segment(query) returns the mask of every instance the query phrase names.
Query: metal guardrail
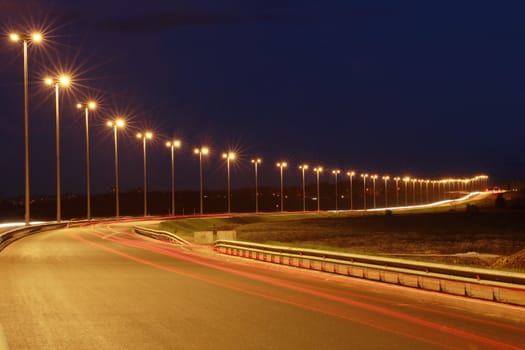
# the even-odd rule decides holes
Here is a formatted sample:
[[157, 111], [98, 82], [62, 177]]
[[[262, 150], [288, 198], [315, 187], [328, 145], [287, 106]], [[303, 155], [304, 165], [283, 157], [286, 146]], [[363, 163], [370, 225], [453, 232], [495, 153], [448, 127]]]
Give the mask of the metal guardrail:
[[525, 306], [525, 274], [476, 268], [458, 267], [434, 263], [418, 262], [400, 259], [341, 253], [317, 250], [265, 245], [254, 243], [223, 240], [217, 240], [214, 245], [214, 249], [220, 253], [272, 263], [360, 278], [439, 292], [505, 303]]
[[0, 234], [0, 251], [6, 247], [13, 242], [24, 237], [40, 232], [57, 229], [65, 228], [67, 225], [67, 223], [54, 223], [52, 224], [44, 224], [32, 225], [20, 227], [4, 232]]
[[147, 228], [136, 226], [133, 227], [135, 233], [143, 235], [151, 238], [158, 239], [167, 239], [173, 242], [183, 245], [189, 245], [191, 243], [175, 234], [167, 231], [158, 230]]

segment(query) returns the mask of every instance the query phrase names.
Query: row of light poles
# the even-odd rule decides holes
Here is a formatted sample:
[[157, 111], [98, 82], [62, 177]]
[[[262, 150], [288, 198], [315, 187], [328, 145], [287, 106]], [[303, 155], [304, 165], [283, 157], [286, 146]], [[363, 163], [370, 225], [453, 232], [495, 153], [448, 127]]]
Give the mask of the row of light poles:
[[[9, 38], [14, 42], [22, 43], [23, 48], [24, 88], [24, 124], [25, 194], [24, 198], [25, 210], [24, 216], [25, 224], [29, 224], [30, 214], [29, 157], [28, 96], [28, 48], [30, 44], [43, 42], [43, 36], [39, 33], [24, 35], [12, 33]], [[427, 202], [429, 199], [428, 191], [429, 183], [433, 186], [442, 184], [443, 188], [448, 184], [450, 189], [460, 191], [475, 187], [484, 188], [487, 184], [487, 175], [480, 175], [473, 178], [465, 179], [427, 180], [393, 177], [396, 184], [396, 201], [399, 206], [399, 181], [403, 181], [405, 185], [405, 204], [408, 204], [408, 183], [412, 184], [413, 203], [416, 203], [416, 184], [419, 184], [421, 197], [423, 192], [423, 184], [426, 188]], [[57, 221], [61, 222], [61, 194], [60, 131], [60, 88], [69, 86], [71, 79], [66, 76], [45, 79], [46, 84], [55, 88], [56, 147], [56, 201]], [[77, 108], [83, 109], [85, 113], [86, 141], [86, 180], [87, 218], [91, 219], [90, 147], [89, 142], [89, 111], [96, 109], [96, 103], [92, 101], [77, 104]], [[118, 118], [107, 122], [108, 126], [113, 128], [114, 134], [114, 149], [115, 171], [116, 216], [119, 217], [118, 140], [118, 129], [125, 127], [125, 120]], [[137, 134], [137, 138], [142, 140], [143, 146], [143, 203], [144, 215], [147, 216], [147, 141], [152, 139], [153, 135], [149, 130]], [[167, 141], [166, 145], [171, 151], [171, 213], [175, 215], [174, 150], [182, 145], [179, 140]], [[203, 180], [202, 163], [203, 157], [209, 153], [209, 148], [203, 147], [195, 148], [194, 153], [199, 155], [200, 203], [200, 214], [203, 215]], [[227, 211], [231, 213], [231, 193], [230, 162], [236, 158], [235, 152], [227, 152], [222, 155], [226, 161], [227, 169]], [[376, 208], [376, 182], [378, 175], [370, 175], [365, 173], [360, 175], [363, 180], [363, 206], [366, 210], [366, 179], [371, 178], [373, 187], [373, 207]], [[255, 175], [255, 211], [259, 212], [258, 167], [262, 161], [259, 157], [251, 160], [254, 165]], [[281, 161], [276, 164], [280, 171], [280, 210], [284, 211], [283, 169], [288, 166], [287, 162]], [[306, 212], [305, 171], [309, 168], [307, 164], [302, 164], [298, 167], [302, 173], [302, 209]], [[317, 210], [320, 211], [320, 198], [319, 177], [324, 167], [318, 166], [313, 169], [317, 178]], [[347, 172], [350, 183], [350, 209], [354, 210], [353, 199], [353, 177], [357, 174], [353, 171]], [[338, 175], [342, 172], [338, 169], [333, 169], [332, 173], [335, 177], [335, 194], [336, 198], [335, 209], [338, 210]], [[389, 176], [383, 176], [385, 193], [385, 207], [388, 206], [388, 187]]]
[[[28, 47], [30, 43], [39, 43], [43, 41], [43, 36], [39, 33], [34, 33], [26, 35], [22, 35], [15, 33], [9, 35], [11, 41], [16, 42], [21, 42], [23, 46], [24, 91], [24, 119], [25, 173], [24, 218], [25, 224], [28, 225], [30, 221], [30, 196], [29, 173], [29, 152], [28, 99]], [[69, 86], [71, 81], [69, 76], [62, 75], [54, 78], [49, 77], [44, 80], [45, 84], [54, 87], [55, 93], [55, 133], [56, 179], [56, 218], [57, 222], [61, 222], [61, 168], [60, 145], [60, 88]], [[91, 197], [89, 139], [89, 110], [96, 109], [96, 103], [92, 101], [82, 103], [78, 103], [76, 108], [84, 109], [85, 113], [86, 141], [86, 176], [87, 220], [91, 219]], [[118, 152], [117, 129], [124, 126], [124, 122], [121, 118], [108, 122], [108, 125], [114, 128], [115, 156], [115, 171], [116, 183], [115, 187], [116, 195], [116, 216], [119, 217], [118, 160]], [[145, 132], [136, 136], [143, 139], [144, 163], [144, 216], [147, 212], [146, 147], [146, 140], [152, 137], [151, 132]]]
[[[16, 42], [21, 42], [23, 47], [24, 89], [24, 129], [25, 161], [25, 174], [24, 221], [27, 226], [30, 221], [30, 195], [29, 172], [29, 152], [28, 99], [28, 46], [32, 43], [39, 43], [43, 41], [43, 36], [39, 33], [34, 33], [26, 35], [22, 35], [15, 33], [9, 35], [11, 41]], [[55, 132], [56, 140], [55, 144], [56, 162], [56, 218], [57, 222], [61, 222], [61, 168], [60, 145], [60, 88], [70, 86], [71, 79], [67, 76], [63, 75], [54, 78], [49, 77], [44, 80], [45, 84], [54, 87], [55, 93]], [[93, 101], [77, 104], [77, 108], [83, 109], [85, 113], [86, 157], [86, 215], [88, 220], [91, 219], [91, 193], [90, 170], [89, 122], [89, 111], [96, 109], [96, 103]], [[118, 161], [118, 141], [117, 130], [125, 125], [124, 120], [119, 118], [106, 123], [114, 129], [115, 184], [116, 202], [116, 216], [120, 216], [119, 209], [119, 187], [118, 174], [119, 170]], [[147, 170], [146, 141], [152, 138], [152, 133], [148, 131], [146, 132], [137, 134], [137, 138], [143, 139], [144, 181], [144, 215], [147, 215]], [[172, 212], [174, 212], [173, 147], [181, 146], [179, 141], [174, 141], [167, 146], [172, 147]]]
[[[392, 179], [395, 183], [396, 201], [396, 205], [400, 206], [399, 197], [400, 188], [399, 183], [402, 179], [405, 183], [405, 205], [408, 205], [408, 184], [412, 183], [413, 204], [416, 204], [416, 184], [419, 184], [419, 192], [421, 197], [426, 193], [425, 200], [419, 201], [430, 203], [429, 186], [432, 185], [432, 196], [435, 200], [435, 186], [438, 186], [438, 190], [444, 194], [446, 190], [446, 185], [450, 186], [448, 191], [455, 191], [462, 192], [476, 190], [483, 190], [487, 188], [488, 175], [479, 175], [471, 178], [434, 180], [426, 179], [418, 179], [407, 177], [403, 178], [397, 177], [392, 178], [388, 175], [384, 175], [380, 179], [384, 181], [384, 202], [385, 208], [389, 206], [388, 195], [388, 182]], [[363, 209], [367, 210], [367, 186], [366, 181], [369, 177], [372, 181], [373, 208], [377, 208], [376, 196], [377, 196], [376, 183], [380, 175], [364, 173], [360, 175], [363, 182]], [[305, 172], [308, 168], [308, 164], [301, 164], [298, 167], [301, 172], [302, 184], [302, 195], [303, 211], [306, 211]], [[350, 210], [354, 210], [353, 199], [353, 179], [357, 172], [349, 171], [345, 174], [349, 177], [349, 188]], [[335, 207], [336, 212], [339, 208], [338, 177], [341, 172], [338, 168], [331, 171], [335, 178], [335, 196], [336, 198]], [[316, 174], [317, 182], [317, 210], [320, 211], [320, 188], [319, 175], [323, 171], [323, 167], [319, 166], [313, 169]], [[286, 163], [281, 162], [276, 164], [280, 168], [281, 180], [281, 210], [283, 210], [283, 204], [282, 200], [283, 196], [282, 168], [286, 166]], [[423, 192], [423, 184], [426, 188]], [[440, 191], [440, 184], [442, 187], [442, 191]]]
[[[438, 183], [450, 183], [457, 182], [466, 183], [472, 181], [477, 181], [486, 180], [486, 176], [482, 175], [471, 179], [424, 180], [420, 179], [412, 179], [408, 177], [403, 178], [405, 185], [405, 201], [407, 201], [407, 184], [412, 182], [414, 197], [415, 195], [415, 184], [420, 183], [420, 191], [422, 194], [422, 185], [426, 184], [428, 202], [428, 185]], [[199, 188], [200, 214], [204, 214], [203, 201], [203, 156], [207, 156], [210, 152], [209, 147], [203, 146], [194, 149], [194, 153], [199, 156]], [[174, 166], [174, 150], [182, 145], [179, 139], [166, 142], [166, 146], [170, 148], [171, 152], [171, 192], [172, 197], [171, 202], [171, 214], [175, 214]], [[227, 176], [227, 212], [231, 214], [231, 181], [230, 162], [236, 159], [236, 154], [230, 151], [222, 154], [222, 158], [226, 160]], [[124, 126], [124, 122], [121, 118], [107, 123], [114, 128], [115, 142], [115, 164], [117, 216], [119, 216], [118, 203], [118, 163], [117, 140], [117, 129]], [[364, 173], [360, 175], [363, 180], [363, 208], [367, 210], [366, 179], [369, 178], [372, 180], [373, 196], [373, 208], [377, 208], [376, 197], [376, 182], [379, 178], [378, 174], [371, 174]], [[138, 133], [137, 137], [143, 140], [144, 166], [144, 215], [147, 216], [146, 141], [152, 138], [152, 132]], [[288, 167], [288, 162], [282, 161], [275, 164], [280, 170], [280, 211], [284, 211], [284, 183], [283, 179], [284, 169]], [[259, 212], [258, 168], [262, 161], [261, 158], [251, 159], [251, 163], [254, 164], [255, 178], [255, 211]], [[305, 171], [310, 167], [306, 164], [301, 164], [298, 167], [301, 172], [302, 178], [302, 203], [303, 211], [306, 211], [306, 190]], [[323, 167], [317, 166], [312, 170], [316, 173], [317, 183], [317, 210], [320, 211], [320, 175], [323, 171]], [[350, 210], [354, 210], [353, 201], [353, 179], [356, 174], [356, 171], [349, 171], [345, 174], [349, 177], [350, 203]], [[335, 199], [336, 197], [335, 209], [339, 211], [338, 202], [338, 176], [342, 172], [338, 169], [333, 169], [332, 173], [335, 177]], [[380, 177], [384, 182], [385, 200], [385, 207], [388, 207], [388, 182], [391, 178], [387, 175]], [[399, 185], [400, 177], [393, 177], [396, 184], [396, 200], [398, 206], [399, 204]]]
[[[30, 220], [30, 202], [29, 165], [29, 144], [28, 89], [28, 45], [34, 43], [41, 43], [43, 39], [42, 33], [33, 33], [24, 35], [12, 32], [9, 36], [11, 41], [19, 43], [21, 42], [23, 47], [24, 94], [24, 156], [25, 170], [24, 219], [26, 225], [28, 225]], [[54, 78], [49, 77], [44, 80], [45, 84], [54, 87], [55, 93], [55, 145], [56, 167], [56, 218], [57, 222], [61, 222], [61, 174], [60, 141], [60, 87], [67, 87], [70, 83], [70, 77], [63, 75]], [[86, 135], [86, 170], [87, 174], [86, 178], [87, 186], [87, 218], [91, 219], [91, 211], [90, 194], [91, 190], [90, 185], [89, 136], [89, 109], [94, 109], [96, 104], [92, 101], [83, 104], [79, 103], [76, 107], [85, 109]]]

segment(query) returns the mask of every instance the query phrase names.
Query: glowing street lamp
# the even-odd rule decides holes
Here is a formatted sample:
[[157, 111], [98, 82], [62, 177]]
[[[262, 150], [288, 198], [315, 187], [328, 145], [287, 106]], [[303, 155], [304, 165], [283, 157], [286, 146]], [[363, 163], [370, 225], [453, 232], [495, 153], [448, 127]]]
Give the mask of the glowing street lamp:
[[175, 190], [174, 169], [174, 149], [176, 148], [180, 148], [181, 142], [180, 140], [172, 140], [174, 141], [170, 141], [166, 142], [166, 147], [170, 148], [171, 152], [171, 205], [171, 215], [175, 216]]
[[285, 162], [280, 162], [275, 165], [280, 168], [280, 180], [281, 198], [281, 212], [285, 211], [284, 210], [283, 184], [283, 168], [287, 167], [287, 163]]
[[332, 174], [334, 174], [335, 178], [335, 209], [337, 212], [338, 208], [338, 174], [340, 174], [340, 170], [338, 169], [334, 169], [333, 171], [332, 169]]
[[390, 178], [389, 176], [383, 176], [382, 178], [384, 181], [385, 185], [384, 190], [385, 188], [385, 208], [389, 207], [388, 206], [388, 189], [387, 184]]
[[425, 180], [426, 188], [426, 202], [428, 203], [430, 202], [429, 197], [429, 186], [430, 180], [426, 179], [428, 180]]
[[360, 175], [363, 180], [363, 207], [365, 211], [366, 209], [366, 178], [370, 175], [366, 174], [362, 174]]
[[94, 110], [96, 107], [96, 103], [93, 101], [89, 101], [86, 103], [78, 103], [77, 106], [78, 109], [85, 109], [85, 123], [86, 145], [86, 186], [87, 208], [87, 220], [91, 220], [91, 198], [90, 175], [90, 165], [89, 128], [89, 109]]
[[118, 154], [118, 148], [117, 129], [125, 127], [125, 122], [122, 118], [118, 118], [107, 122], [107, 126], [112, 127], [114, 131], [114, 149], [115, 171], [115, 191], [116, 217], [119, 218], [119, 189]]
[[29, 35], [22, 35], [15, 33], [11, 33], [9, 36], [11, 41], [19, 43], [21, 40], [23, 44], [23, 63], [24, 85], [24, 139], [25, 177], [25, 195], [24, 200], [25, 210], [24, 219], [26, 225], [29, 225], [30, 219], [30, 197], [29, 174], [29, 135], [28, 98], [28, 43], [38, 43], [42, 41], [42, 35], [39, 33], [33, 33]]
[[302, 193], [303, 207], [303, 211], [306, 211], [306, 204], [305, 185], [305, 170], [309, 169], [308, 168], [308, 165], [304, 164], [302, 165], [300, 165], [299, 168], [302, 172]]
[[320, 211], [320, 190], [319, 173], [323, 171], [323, 167], [319, 166], [315, 168], [314, 167], [314, 172], [316, 172], [317, 184], [317, 211]]
[[396, 205], [399, 206], [399, 181], [401, 180], [400, 177], [394, 177], [393, 180], [394, 180], [396, 185], [395, 184], [396, 188]]
[[136, 136], [138, 139], [142, 139], [143, 147], [143, 200], [144, 216], [147, 216], [147, 167], [146, 146], [147, 140], [151, 140], [153, 136], [152, 132], [148, 131], [141, 133], [137, 133]]
[[199, 156], [199, 171], [200, 177], [199, 175], [200, 181], [200, 215], [203, 215], [203, 182], [202, 161], [202, 157], [203, 155], [207, 155], [209, 154], [209, 150], [207, 147], [203, 146], [204, 147], [196, 148], [194, 150], [194, 154], [198, 154]]
[[353, 210], [353, 188], [352, 179], [354, 175], [355, 177], [355, 172], [353, 171], [349, 171], [348, 173], [347, 171], [347, 176], [349, 176], [349, 187], [350, 193], [349, 191], [350, 203], [350, 210]]
[[59, 86], [67, 87], [70, 83], [70, 78], [64, 75], [54, 79], [52, 78], [45, 78], [45, 84], [50, 86], [54, 86], [55, 90], [56, 118], [56, 198], [57, 202], [56, 213], [56, 218], [57, 222], [61, 222], [61, 191], [60, 168], [60, 127], [59, 96]]
[[229, 152], [227, 153], [223, 153], [222, 155], [223, 159], [226, 159], [227, 165], [227, 183], [228, 181], [227, 188], [227, 195], [228, 209], [228, 213], [231, 213], [231, 207], [230, 184], [231, 186], [230, 177], [230, 160], [234, 160], [236, 156], [234, 152]]
[[259, 209], [259, 204], [258, 179], [258, 164], [259, 164], [263, 161], [259, 158], [255, 158], [257, 159], [253, 159], [250, 161], [254, 164], [255, 176], [255, 212], [258, 213]]

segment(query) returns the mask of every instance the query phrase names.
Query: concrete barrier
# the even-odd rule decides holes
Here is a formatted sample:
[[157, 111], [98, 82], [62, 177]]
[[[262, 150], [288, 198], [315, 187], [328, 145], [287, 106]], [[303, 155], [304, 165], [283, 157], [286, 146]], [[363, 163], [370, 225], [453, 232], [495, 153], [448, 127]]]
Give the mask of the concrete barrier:
[[236, 240], [236, 231], [232, 230], [228, 231], [217, 231], [217, 240]]
[[210, 244], [210, 245], [214, 243], [213, 231], [197, 231], [199, 232], [194, 232], [194, 242], [197, 244]]

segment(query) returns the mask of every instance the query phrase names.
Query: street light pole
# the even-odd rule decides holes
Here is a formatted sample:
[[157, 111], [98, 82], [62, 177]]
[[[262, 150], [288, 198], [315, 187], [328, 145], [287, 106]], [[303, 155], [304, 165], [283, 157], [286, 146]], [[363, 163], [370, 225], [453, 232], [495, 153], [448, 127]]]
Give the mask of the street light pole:
[[331, 171], [335, 176], [335, 209], [337, 212], [338, 208], [338, 174], [340, 174], [340, 170], [339, 169], [335, 169]]
[[30, 219], [30, 196], [29, 173], [29, 139], [28, 94], [28, 42], [37, 43], [42, 41], [42, 35], [39, 33], [34, 33], [30, 35], [23, 36], [13, 33], [9, 35], [12, 42], [18, 42], [22, 41], [23, 45], [23, 64], [24, 86], [24, 156], [25, 170], [24, 177], [25, 187], [24, 204], [25, 208], [24, 217], [25, 225], [29, 225]]
[[181, 143], [180, 140], [172, 140], [174, 141], [170, 141], [166, 142], [166, 146], [170, 148], [171, 152], [171, 205], [171, 215], [175, 216], [175, 189], [174, 168], [174, 149], [176, 148], [180, 148]]
[[230, 170], [230, 160], [231, 160], [235, 159], [236, 155], [232, 152], [227, 152], [229, 153], [223, 153], [222, 156], [226, 160], [227, 164], [227, 212], [231, 214], [231, 191]]
[[424, 180], [423, 179], [419, 179], [418, 181], [419, 185], [419, 202], [420, 204], [424, 202], [423, 195], [423, 184]]
[[416, 185], [415, 187], [417, 180], [418, 179], [411, 179], [413, 185], [412, 188], [413, 203], [411, 204], [415, 205], [416, 203]]
[[405, 187], [404, 185], [405, 193], [405, 206], [408, 206], [408, 184], [410, 181], [410, 177], [404, 177], [403, 180]]
[[56, 106], [55, 111], [56, 126], [55, 130], [56, 134], [56, 202], [57, 200], [56, 209], [56, 221], [59, 222], [61, 221], [61, 180], [60, 143], [60, 119], [59, 96], [59, 85], [68, 86], [70, 82], [70, 78], [66, 76], [61, 76], [55, 79], [49, 78], [44, 79], [47, 85], [54, 85], [55, 93], [55, 102]]
[[302, 170], [302, 196], [303, 212], [306, 211], [306, 204], [305, 185], [305, 170], [308, 169], [308, 165], [306, 164], [304, 164], [299, 166], [300, 167], [298, 168]]
[[61, 173], [60, 164], [60, 143], [59, 120], [59, 84], [55, 82], [55, 88], [56, 110], [56, 198], [57, 202], [56, 213], [56, 218], [57, 222], [61, 222], [61, 179], [60, 177]]
[[259, 204], [258, 179], [258, 164], [260, 164], [262, 160], [259, 158], [255, 158], [257, 159], [253, 159], [250, 161], [254, 164], [255, 176], [255, 212], [258, 213], [259, 209]]
[[153, 135], [151, 131], [147, 131], [143, 133], [139, 133], [135, 136], [139, 139], [142, 139], [143, 143], [143, 200], [144, 216], [147, 216], [147, 159], [146, 148], [147, 140], [148, 140], [152, 139]]
[[206, 155], [209, 153], [209, 149], [206, 147], [199, 147], [201, 148], [196, 148], [194, 149], [194, 153], [199, 155], [199, 169], [200, 189], [200, 215], [203, 215], [203, 181], [202, 160], [202, 155]]
[[120, 217], [119, 216], [119, 174], [118, 169], [119, 171], [118, 162], [118, 148], [117, 129], [125, 126], [125, 121], [119, 118], [112, 121], [108, 121], [107, 124], [108, 126], [113, 128], [114, 134], [114, 149], [115, 171], [115, 196], [116, 214], [116, 218]]
[[96, 102], [90, 101], [84, 104], [80, 103], [77, 104], [77, 108], [81, 109], [84, 108], [85, 110], [85, 124], [86, 146], [86, 188], [87, 208], [86, 212], [87, 220], [91, 220], [91, 197], [90, 174], [90, 158], [89, 135], [89, 109], [96, 109]]
[[347, 174], [349, 177], [349, 187], [350, 193], [349, 191], [350, 203], [350, 210], [353, 210], [353, 188], [352, 179], [354, 175], [355, 177], [355, 173], [354, 171], [351, 171], [347, 172]]
[[376, 207], [376, 180], [378, 177], [378, 175], [376, 174], [374, 175], [372, 175], [371, 178], [373, 181], [373, 204], [374, 210]]
[[370, 175], [366, 174], [361, 174], [360, 176], [362, 177], [363, 181], [363, 207], [365, 211], [366, 209], [366, 178]]
[[390, 178], [389, 176], [383, 176], [382, 178], [384, 181], [385, 185], [384, 190], [385, 188], [385, 208], [388, 208], [388, 190], [387, 183]]
[[320, 211], [320, 186], [319, 177], [319, 173], [323, 171], [323, 167], [319, 166], [313, 169], [316, 173], [317, 183], [317, 211]]
[[400, 177], [394, 177], [394, 179], [396, 186], [396, 206], [399, 206], [399, 185]]
[[280, 162], [276, 164], [280, 169], [280, 182], [281, 198], [281, 212], [285, 211], [284, 210], [284, 201], [283, 182], [283, 167], [284, 169], [287, 165], [287, 163], [285, 162]]

